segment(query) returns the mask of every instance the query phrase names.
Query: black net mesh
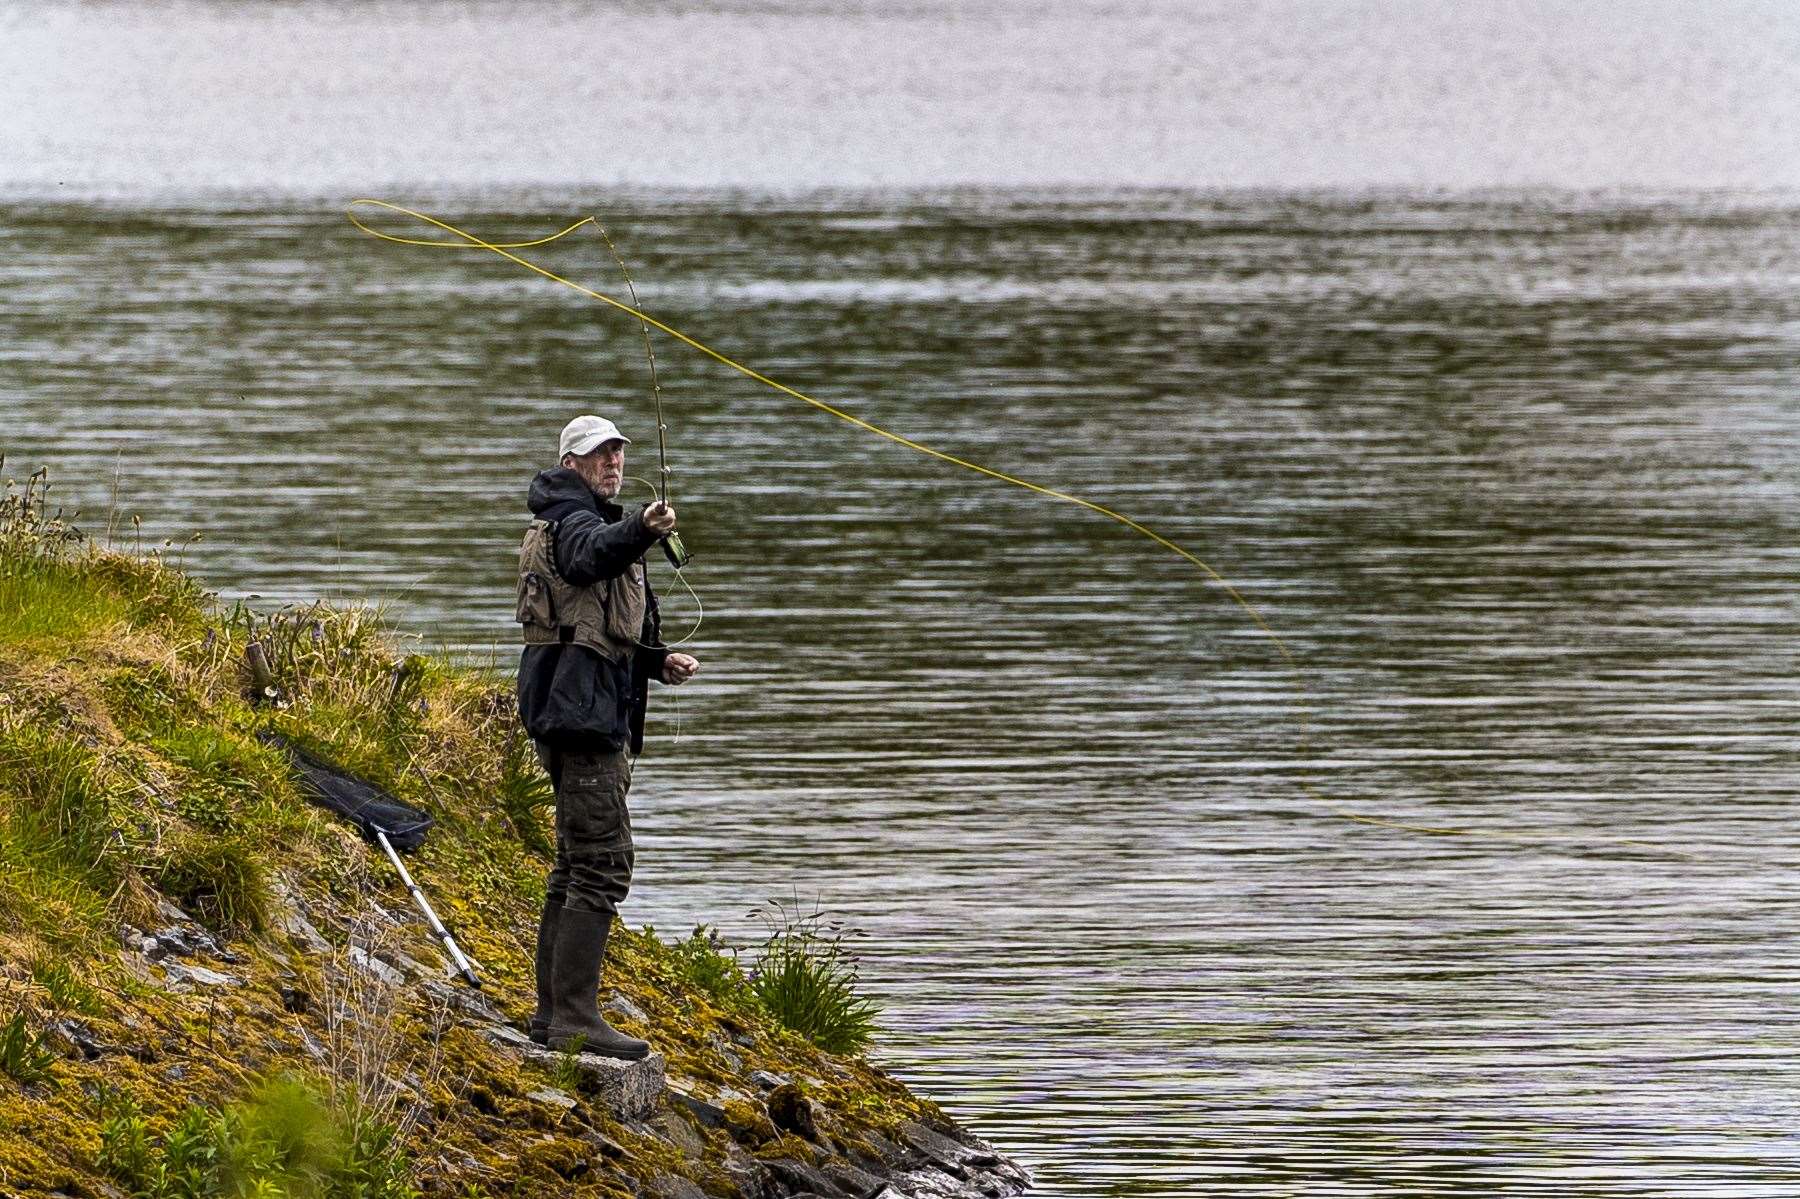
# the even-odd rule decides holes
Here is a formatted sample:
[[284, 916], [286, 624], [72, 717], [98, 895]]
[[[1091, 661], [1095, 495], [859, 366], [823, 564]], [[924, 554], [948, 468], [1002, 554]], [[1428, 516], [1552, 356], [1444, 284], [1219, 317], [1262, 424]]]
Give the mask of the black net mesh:
[[351, 820], [366, 839], [374, 843], [377, 832], [384, 833], [395, 849], [404, 852], [418, 848], [434, 822], [430, 816], [404, 805], [387, 792], [275, 734], [264, 734], [264, 740], [286, 752], [294, 763], [303, 794], [313, 802]]

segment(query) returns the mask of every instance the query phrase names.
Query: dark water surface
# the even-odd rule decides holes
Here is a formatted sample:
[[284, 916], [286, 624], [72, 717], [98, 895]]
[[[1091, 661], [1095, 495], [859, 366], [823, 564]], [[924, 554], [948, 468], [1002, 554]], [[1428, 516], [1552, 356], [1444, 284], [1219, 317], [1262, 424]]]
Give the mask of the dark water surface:
[[[748, 942], [757, 900], [796, 891], [865, 927], [866, 983], [887, 1005], [878, 1059], [1034, 1166], [1044, 1195], [1800, 1195], [1800, 887], [1795, 882], [1796, 584], [1800, 566], [1800, 201], [1750, 197], [1028, 195], [976, 193], [795, 198], [637, 193], [599, 200], [651, 312], [782, 381], [931, 446], [1121, 509], [1205, 558], [1283, 639], [1293, 662], [1201, 571], [1101, 517], [923, 459], [657, 339], [683, 529], [697, 552], [702, 678], [658, 703], [635, 795], [642, 870], [626, 916], [673, 933], [703, 919]], [[392, 248], [356, 235], [332, 201], [0, 208], [0, 443], [13, 476], [47, 462], [66, 501], [143, 517], [146, 546], [200, 532], [184, 561], [227, 598], [383, 600], [424, 646], [511, 668], [511, 580], [525, 484], [569, 415], [597, 408], [634, 435], [633, 473], [655, 467], [643, 350], [629, 321], [492, 257]], [[539, 236], [594, 208], [594, 194], [428, 202], [494, 239]], [[530, 255], [603, 291], [623, 290], [598, 241], [584, 233]], [[1346, 816], [1471, 831], [1436, 837]], [[672, 595], [670, 627], [685, 629], [695, 605]]]

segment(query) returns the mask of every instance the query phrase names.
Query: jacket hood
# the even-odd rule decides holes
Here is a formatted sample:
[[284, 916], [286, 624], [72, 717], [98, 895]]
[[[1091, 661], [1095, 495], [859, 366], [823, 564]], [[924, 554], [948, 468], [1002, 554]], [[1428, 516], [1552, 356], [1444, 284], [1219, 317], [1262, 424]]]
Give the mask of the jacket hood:
[[545, 515], [552, 509], [564, 509], [556, 518], [560, 519], [571, 506], [599, 512], [601, 503], [575, 470], [559, 467], [540, 472], [531, 482], [528, 494], [528, 507], [534, 516], [549, 518]]

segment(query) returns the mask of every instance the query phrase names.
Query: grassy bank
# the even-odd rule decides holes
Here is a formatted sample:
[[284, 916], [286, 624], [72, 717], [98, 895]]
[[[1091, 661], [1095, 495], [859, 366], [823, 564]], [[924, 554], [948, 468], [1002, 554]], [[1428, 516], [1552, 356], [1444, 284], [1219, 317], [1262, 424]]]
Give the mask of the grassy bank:
[[[650, 1117], [624, 1123], [584, 1092], [574, 1064], [499, 1050], [483, 1028], [530, 1015], [532, 939], [548, 861], [550, 792], [516, 720], [509, 685], [436, 659], [398, 653], [371, 611], [316, 606], [263, 614], [219, 605], [159, 551], [123, 553], [97, 548], [56, 511], [41, 480], [9, 486], [0, 505], [0, 1171], [0, 1194], [484, 1195], [746, 1193], [761, 1162], [883, 1161], [907, 1120], [948, 1128], [940, 1113], [858, 1056], [871, 1028], [835, 931], [803, 914], [778, 912], [760, 970], [747, 971], [705, 931], [670, 943], [645, 930], [617, 933], [602, 994], [616, 996], [617, 1023], [664, 1053], [671, 1094]], [[445, 983], [433, 943], [385, 861], [346, 824], [304, 801], [286, 757], [261, 738], [270, 731], [337, 762], [433, 815], [438, 825], [410, 864], [462, 945], [485, 969], [493, 1012]], [[777, 1125], [756, 1073], [789, 1079], [806, 1113]], [[245, 652], [260, 645], [273, 679], [254, 679]]]

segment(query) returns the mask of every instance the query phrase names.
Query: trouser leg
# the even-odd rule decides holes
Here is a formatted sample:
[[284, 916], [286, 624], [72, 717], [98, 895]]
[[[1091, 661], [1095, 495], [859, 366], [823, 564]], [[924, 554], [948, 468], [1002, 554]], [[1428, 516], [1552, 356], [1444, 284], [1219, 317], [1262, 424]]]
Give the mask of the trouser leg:
[[597, 994], [607, 940], [615, 913], [629, 891], [634, 855], [626, 800], [634, 761], [628, 751], [596, 754], [563, 753], [558, 760], [556, 826], [558, 856], [547, 887], [551, 899], [561, 902], [551, 954], [550, 1005], [547, 1044], [564, 1049], [579, 1039], [590, 1051], [638, 1059], [648, 1053], [647, 1043], [614, 1031], [598, 1013]]
[[550, 891], [567, 907], [612, 915], [628, 894], [634, 861], [634, 851], [627, 799], [634, 760], [628, 750], [596, 754], [562, 754], [556, 809], [557, 868], [551, 872]]

